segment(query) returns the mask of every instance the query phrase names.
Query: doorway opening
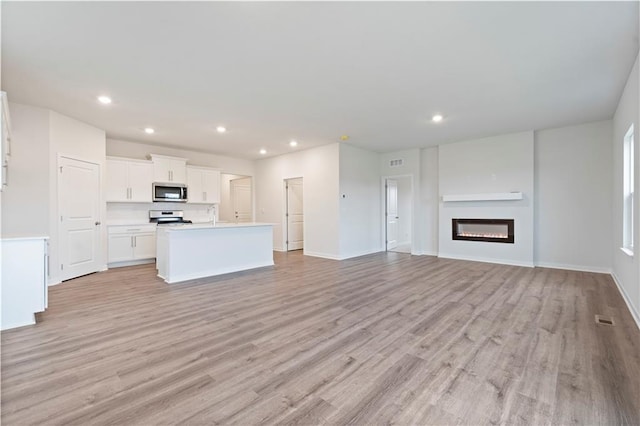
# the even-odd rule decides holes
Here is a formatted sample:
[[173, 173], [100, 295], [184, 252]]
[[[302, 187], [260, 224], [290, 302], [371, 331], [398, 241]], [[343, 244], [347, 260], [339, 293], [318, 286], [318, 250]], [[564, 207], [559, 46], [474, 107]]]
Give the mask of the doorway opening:
[[285, 211], [285, 241], [286, 251], [300, 250], [304, 249], [304, 220], [303, 197], [303, 178], [299, 178], [285, 179], [286, 208]]
[[396, 177], [385, 178], [385, 236], [386, 250], [395, 252], [406, 253], [412, 253], [413, 193], [412, 176], [400, 176]]
[[218, 207], [218, 221], [223, 223], [227, 222], [232, 223], [253, 222], [254, 218], [253, 211], [253, 180], [251, 176], [238, 175], [234, 174], [221, 174], [221, 192], [220, 203]]

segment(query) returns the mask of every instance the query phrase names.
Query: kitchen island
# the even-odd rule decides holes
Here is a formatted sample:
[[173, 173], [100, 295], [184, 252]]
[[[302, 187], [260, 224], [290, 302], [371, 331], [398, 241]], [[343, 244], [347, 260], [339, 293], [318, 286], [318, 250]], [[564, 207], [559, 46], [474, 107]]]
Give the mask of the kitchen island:
[[158, 276], [170, 284], [195, 279], [273, 265], [273, 225], [264, 223], [221, 223], [217, 224], [188, 224], [172, 226], [157, 226], [157, 244], [156, 265]]

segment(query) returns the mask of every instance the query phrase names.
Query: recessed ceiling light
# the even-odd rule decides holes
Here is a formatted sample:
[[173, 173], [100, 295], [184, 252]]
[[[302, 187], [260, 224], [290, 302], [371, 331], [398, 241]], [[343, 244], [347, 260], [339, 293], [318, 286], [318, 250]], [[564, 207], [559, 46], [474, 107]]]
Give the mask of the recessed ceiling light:
[[292, 147], [296, 147], [298, 145], [297, 141], [293, 140], [291, 140], [289, 144]]
[[156, 131], [152, 128], [148, 127], [144, 129], [145, 133], [150, 134], [152, 134]]
[[110, 97], [103, 95], [97, 98], [99, 102], [106, 105], [112, 103], [112, 101]]
[[260, 149], [259, 153], [260, 151], [260, 155], [261, 154], [263, 155], [267, 153], [266, 149]]
[[349, 136], [347, 135], [341, 135], [340, 138], [341, 141], [347, 141], [349, 138]]
[[442, 121], [443, 120], [443, 116], [441, 114], [440, 114], [433, 115], [432, 120], [432, 121], [437, 123]]
[[226, 132], [226, 128], [223, 126], [217, 126], [216, 129], [217, 132], [220, 133], [224, 133]]

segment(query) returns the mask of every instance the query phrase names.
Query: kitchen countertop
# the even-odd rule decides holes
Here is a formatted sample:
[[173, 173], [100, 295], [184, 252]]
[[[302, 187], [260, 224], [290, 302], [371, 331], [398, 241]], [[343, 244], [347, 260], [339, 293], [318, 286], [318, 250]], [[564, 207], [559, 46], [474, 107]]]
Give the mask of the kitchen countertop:
[[213, 229], [236, 228], [252, 227], [269, 226], [273, 226], [273, 223], [258, 223], [254, 222], [238, 223], [218, 223], [214, 224], [209, 222], [210, 223], [198, 223], [178, 225], [166, 226], [160, 228], [170, 231], [200, 230], [201, 229]]
[[33, 235], [14, 235], [8, 234], [10, 235], [3, 235], [1, 239], [0, 240], [5, 241], [9, 241], [30, 240], [36, 240], [49, 239], [49, 236], [35, 234]]

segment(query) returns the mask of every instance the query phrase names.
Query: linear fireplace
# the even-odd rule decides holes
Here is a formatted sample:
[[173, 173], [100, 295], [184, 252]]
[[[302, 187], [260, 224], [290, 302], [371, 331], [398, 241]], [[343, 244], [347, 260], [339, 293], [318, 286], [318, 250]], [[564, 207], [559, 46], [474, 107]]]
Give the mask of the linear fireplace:
[[514, 243], [514, 219], [454, 219], [452, 221], [452, 240], [480, 241], [485, 242], [510, 243]]

